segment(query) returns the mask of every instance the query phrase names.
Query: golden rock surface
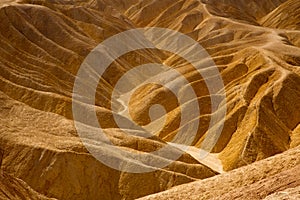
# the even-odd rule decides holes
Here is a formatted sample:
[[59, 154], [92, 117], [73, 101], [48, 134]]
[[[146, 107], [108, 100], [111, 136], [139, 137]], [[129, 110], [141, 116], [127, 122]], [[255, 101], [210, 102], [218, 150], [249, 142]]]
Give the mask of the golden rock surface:
[[[300, 5], [298, 0], [255, 0], [250, 2], [235, 0], [177, 0], [105, 0], [71, 1], [49, 0], [21, 0], [17, 1], [1, 1], [0, 6], [0, 147], [4, 151], [1, 169], [3, 173], [0, 183], [1, 196], [32, 199], [133, 199], [141, 197], [148, 199], [244, 199], [250, 196], [254, 199], [269, 198], [278, 198], [287, 193], [296, 196], [300, 184], [298, 176], [299, 172], [300, 116], [300, 28], [299, 20]], [[101, 163], [89, 153], [81, 141], [74, 126], [72, 111], [72, 94], [75, 77], [80, 66], [86, 57], [99, 43], [116, 34], [130, 29], [143, 27], [161, 27], [171, 29], [188, 35], [204, 47], [216, 63], [224, 82], [227, 102], [227, 112], [222, 133], [211, 154], [223, 165], [211, 166], [211, 162], [201, 162], [190, 152], [182, 152], [182, 156], [168, 166], [150, 173], [136, 174], [117, 171]], [[186, 77], [197, 96], [201, 112], [199, 129], [192, 144], [193, 152], [200, 147], [207, 133], [212, 113], [210, 96], [203, 77], [192, 72], [190, 63], [176, 55], [160, 50], [146, 49], [128, 53], [118, 58], [105, 72], [99, 83], [95, 96], [96, 111], [99, 121], [114, 144], [130, 152], [148, 153], [167, 145], [184, 126], [180, 126], [180, 107], [177, 100], [168, 90], [158, 85], [148, 85], [136, 91], [129, 105], [132, 117], [138, 124], [145, 125], [151, 121], [148, 115], [149, 109], [154, 104], [163, 105], [168, 113], [164, 127], [151, 138], [133, 136], [137, 130], [129, 130], [132, 135], [124, 134], [113, 120], [110, 99], [117, 81], [129, 70], [140, 64], [155, 63], [163, 63], [175, 68]], [[111, 160], [119, 156], [112, 153], [108, 146], [100, 149]], [[222, 168], [226, 173], [219, 174], [214, 168]], [[149, 155], [149, 159], [166, 159]], [[282, 185], [277, 188], [271, 186], [278, 182]], [[173, 146], [172, 151], [177, 152], [182, 150]], [[145, 196], [161, 192], [152, 196]]]

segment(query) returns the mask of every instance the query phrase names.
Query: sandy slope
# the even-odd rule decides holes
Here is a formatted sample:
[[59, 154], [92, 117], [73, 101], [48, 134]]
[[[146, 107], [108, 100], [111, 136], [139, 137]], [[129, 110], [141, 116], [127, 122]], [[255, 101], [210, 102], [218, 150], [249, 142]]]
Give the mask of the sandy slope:
[[50, 200], [50, 199], [54, 200], [54, 198], [47, 198], [47, 197], [36, 192], [22, 180], [15, 178], [2, 171], [0, 173], [0, 198], [3, 199], [14, 199], [16, 200], [27, 199], [29, 198], [33, 200]]
[[[0, 146], [5, 151], [2, 169], [13, 176], [23, 180], [34, 190], [41, 194], [59, 199], [132, 199], [167, 190], [175, 186], [201, 179], [207, 179], [181, 186], [148, 198], [159, 198], [200, 199], [199, 194], [194, 192], [200, 190], [204, 192], [203, 198], [218, 198], [228, 193], [225, 197], [229, 199], [243, 197], [243, 193], [256, 196], [254, 191], [264, 183], [267, 187], [257, 191], [260, 199], [278, 190], [272, 186], [275, 180], [282, 180], [287, 176], [295, 188], [298, 184], [298, 178], [291, 175], [298, 172], [298, 164], [300, 137], [300, 35], [297, 18], [293, 19], [284, 17], [294, 5], [293, 13], [298, 14], [298, 0], [254, 1], [248, 3], [235, 0], [213, 1], [179, 0], [124, 0], [74, 1], [75, 6], [69, 1], [38, 1], [33, 4], [28, 0], [16, 4], [0, 7], [0, 101]], [[190, 64], [181, 58], [168, 52], [147, 49], [129, 53], [118, 58], [108, 69], [100, 81], [96, 93], [95, 107], [99, 121], [114, 144], [130, 152], [143, 153], [160, 149], [175, 136], [177, 132], [187, 126], [189, 122], [180, 126], [180, 110], [176, 98], [165, 88], [155, 85], [140, 88], [132, 98], [128, 106], [135, 121], [146, 126], [150, 119], [148, 110], [154, 104], [159, 104], [165, 107], [168, 112], [165, 125], [150, 138], [133, 137], [137, 130], [131, 129], [129, 135], [122, 132], [112, 118], [111, 105], [111, 95], [118, 80], [127, 71], [141, 64], [153, 63], [163, 63], [173, 67], [186, 77], [197, 96], [195, 100], [201, 108], [199, 128], [192, 147], [176, 161], [164, 168], [147, 174], [130, 174], [111, 169], [94, 159], [83, 146], [74, 127], [72, 111], [72, 91], [76, 74], [83, 60], [95, 46], [109, 37], [126, 30], [146, 26], [155, 26], [169, 28], [186, 34], [202, 45], [209, 53], [217, 65], [223, 79], [227, 96], [227, 113], [223, 130], [220, 138], [211, 153], [219, 158], [211, 157], [199, 162], [197, 152], [207, 134], [209, 121], [212, 115], [210, 96], [203, 77], [193, 71]], [[121, 159], [108, 146], [98, 148], [109, 159]], [[291, 187], [289, 182], [282, 181], [281, 191]], [[149, 160], [156, 159], [163, 161], [169, 158], [149, 156]], [[170, 85], [175, 84], [173, 79], [164, 74]], [[177, 153], [181, 148], [174, 148], [170, 150]], [[224, 170], [230, 172], [215, 176]], [[117, 106], [123, 101], [116, 101]]]
[[[168, 143], [184, 151], [189, 154], [198, 161], [202, 164], [208, 167], [221, 174], [222, 173], [224, 173], [222, 163], [217, 157], [218, 156], [207, 152], [200, 151], [202, 150], [200, 149], [195, 147], [183, 145], [178, 144], [174, 143]], [[203, 156], [203, 155], [205, 155], [204, 159]], [[209, 155], [206, 155], [207, 154]]]
[[[172, 188], [171, 190], [149, 196], [141, 199], [158, 199], [162, 200], [167, 199], [223, 199], [263, 199], [273, 193], [278, 193], [272, 196], [277, 196], [282, 191], [283, 192], [288, 189], [292, 190], [292, 188], [299, 186], [299, 168], [299, 147], [297, 147], [281, 154], [255, 163], [211, 178], [202, 181], [198, 181], [188, 184], [186, 184]], [[299, 188], [293, 192], [297, 194]]]

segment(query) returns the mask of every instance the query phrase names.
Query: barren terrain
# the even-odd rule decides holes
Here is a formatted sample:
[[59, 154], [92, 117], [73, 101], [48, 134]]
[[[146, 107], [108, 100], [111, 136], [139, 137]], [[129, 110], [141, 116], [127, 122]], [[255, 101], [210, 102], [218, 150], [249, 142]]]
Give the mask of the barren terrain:
[[[300, 192], [300, 28], [300, 2], [296, 0], [255, 0], [251, 1], [231, 0], [96, 0], [78, 1], [52, 0], [0, 1], [0, 149], [3, 154], [0, 176], [0, 199], [7, 199], [143, 199], [298, 199]], [[119, 33], [128, 30], [145, 27], [158, 27], [170, 29], [185, 34], [203, 46], [215, 63], [224, 83], [224, 90], [226, 94], [226, 114], [222, 131], [217, 143], [205, 159], [199, 157], [200, 148], [210, 129], [214, 130], [218, 127], [208, 127], [214, 115], [210, 91], [205, 82], [206, 78], [197, 73], [188, 61], [170, 52], [157, 49], [142, 49], [126, 53], [116, 59], [103, 74], [96, 88], [94, 109], [98, 120], [112, 144], [99, 145], [94, 141], [85, 140], [107, 160], [122, 160], [123, 156], [111, 150], [113, 144], [129, 154], [145, 156], [145, 162], [136, 162], [134, 155], [127, 162], [153, 170], [147, 173], [131, 173], [114, 169], [97, 160], [85, 146], [76, 129], [72, 107], [73, 88], [79, 68], [91, 51], [100, 43]], [[193, 120], [181, 123], [180, 104], [171, 91], [160, 85], [149, 84], [135, 91], [129, 102], [111, 98], [119, 79], [136, 66], [150, 63], [158, 63], [171, 66], [189, 81], [182, 87], [183, 93], [188, 86], [195, 90], [196, 98], [192, 100], [200, 107], [200, 113]], [[194, 120], [199, 120], [199, 126], [190, 146], [171, 143], [179, 131], [185, 131]], [[128, 128], [126, 134], [114, 120], [113, 115], [120, 116], [125, 108], [130, 110], [130, 115], [136, 124], [143, 126], [152, 125], [144, 129]], [[149, 116], [152, 106], [157, 104], [164, 106], [166, 113], [163, 119]], [[178, 81], [169, 71], [156, 76], [175, 88]], [[170, 155], [181, 154], [175, 162], [171, 158], [149, 153], [160, 149], [167, 146]], [[161, 168], [150, 165], [153, 160], [160, 162], [171, 162], [168, 166]], [[153, 46], [157, 47], [169, 41], [161, 35]], [[75, 102], [87, 110], [92, 106]], [[93, 80], [95, 72], [91, 70], [89, 75]], [[134, 81], [130, 79], [125, 84], [134, 85]], [[225, 108], [223, 103], [216, 112]], [[84, 126], [94, 126], [83, 121]], [[130, 120], [124, 117], [124, 121], [130, 124]], [[217, 99], [220, 91], [213, 95]], [[116, 113], [112, 107], [120, 108]], [[91, 88], [87, 83], [87, 92]], [[142, 135], [151, 135], [148, 139]]]

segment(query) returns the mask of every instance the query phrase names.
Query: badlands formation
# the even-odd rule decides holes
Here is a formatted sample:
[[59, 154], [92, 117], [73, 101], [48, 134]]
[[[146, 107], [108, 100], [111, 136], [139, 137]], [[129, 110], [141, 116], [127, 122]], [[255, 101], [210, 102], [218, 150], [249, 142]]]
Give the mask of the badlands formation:
[[[99, 199], [103, 200], [132, 199], [272, 199], [300, 199], [300, 15], [300, 0], [92, 0], [83, 1], [69, 0], [1, 0], [0, 5], [0, 154], [1, 161], [0, 182], [0, 199], [62, 199], [82, 200]], [[198, 74], [187, 60], [171, 52], [156, 48], [141, 49], [129, 52], [115, 59], [103, 74], [96, 89], [94, 109], [99, 122], [112, 144], [99, 145], [94, 141], [80, 138], [74, 122], [74, 111], [72, 107], [73, 88], [79, 68], [91, 51], [100, 43], [123, 31], [145, 27], [158, 27], [170, 29], [185, 34], [202, 45], [214, 61], [223, 81], [226, 95], [226, 105], [219, 106], [216, 110], [212, 109], [212, 96], [204, 78]], [[193, 119], [199, 122], [199, 126], [188, 150], [183, 144], [172, 144], [178, 132], [189, 127], [191, 121], [181, 123], [181, 107], [176, 96], [164, 86], [157, 84], [148, 84], [135, 90], [128, 103], [131, 119], [121, 118], [126, 122], [144, 126], [154, 123], [150, 129], [162, 124], [160, 118], [151, 118], [150, 112], [153, 105], [158, 104], [164, 107], [166, 114], [161, 127], [147, 138], [142, 135], [149, 135], [148, 129], [129, 128], [125, 133], [113, 119], [121, 113], [112, 111], [114, 106], [121, 108], [125, 102], [111, 98], [118, 81], [128, 71], [141, 64], [158, 63], [171, 66], [189, 81], [183, 88], [188, 86], [194, 90], [196, 97], [193, 101], [200, 107], [200, 113]], [[113, 151], [111, 146], [115, 145], [130, 155], [146, 155], [147, 162], [136, 162], [134, 156], [128, 161], [139, 167], [155, 169], [146, 173], [132, 173], [115, 169], [97, 160], [89, 151], [83, 141], [94, 148], [107, 160], [123, 160], [122, 155]], [[222, 133], [206, 159], [199, 157], [200, 148], [210, 129], [210, 121], [216, 112], [225, 107], [226, 112]], [[181, 154], [177, 160], [150, 153], [167, 146], [170, 155]], [[157, 75], [173, 86], [177, 81], [167, 72]], [[148, 163], [154, 161], [170, 163], [166, 166], [155, 168]], [[157, 39], [162, 43], [168, 40], [162, 35]], [[77, 103], [88, 110], [91, 105]], [[135, 84], [129, 78], [125, 84]], [[80, 121], [87, 127], [92, 125]], [[184, 134], [189, 138], [189, 132]]]

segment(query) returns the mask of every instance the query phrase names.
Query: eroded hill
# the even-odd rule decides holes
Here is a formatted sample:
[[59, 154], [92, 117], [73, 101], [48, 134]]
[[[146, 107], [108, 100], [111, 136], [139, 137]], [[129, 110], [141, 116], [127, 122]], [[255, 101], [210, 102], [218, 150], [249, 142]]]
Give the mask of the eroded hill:
[[[207, 183], [220, 185], [220, 192], [202, 198], [210, 198], [227, 193], [229, 190], [222, 187], [224, 180], [232, 184], [226, 198], [241, 198], [240, 193], [252, 194], [257, 191], [245, 187], [253, 183], [253, 188], [258, 187], [265, 182], [271, 185], [275, 178], [289, 177], [298, 172], [296, 159], [300, 142], [300, 39], [299, 25], [297, 20], [298, 0], [280, 1], [239, 1], [155, 0], [73, 1], [47, 0], [33, 1], [28, 0], [19, 2], [7, 1], [0, 4], [0, 86], [1, 90], [0, 97], [1, 132], [0, 145], [5, 152], [1, 169], [12, 176], [22, 180], [32, 188], [25, 195], [33, 197], [39, 193], [50, 198], [65, 199], [132, 199], [167, 190], [175, 186], [201, 179], [205, 180], [178, 187], [153, 198], [175, 198], [182, 191], [189, 190], [193, 191]], [[204, 47], [217, 65], [224, 83], [226, 94], [226, 108], [227, 112], [221, 136], [211, 152], [220, 159], [225, 171], [235, 170], [215, 177], [218, 172], [176, 147], [171, 147], [170, 152], [182, 152], [182, 156], [165, 168], [142, 174], [133, 174], [114, 170], [95, 159], [87, 150], [80, 139], [74, 126], [72, 108], [72, 95], [75, 78], [80, 66], [88, 54], [101, 42], [123, 31], [144, 27], [163, 27], [186, 34]], [[151, 152], [166, 146], [180, 130], [184, 130], [191, 122], [180, 123], [180, 107], [176, 99], [164, 88], [158, 85], [150, 85], [140, 88], [130, 102], [131, 115], [137, 123], [145, 125], [151, 121], [148, 114], [151, 106], [155, 104], [162, 104], [169, 113], [164, 126], [150, 138], [140, 137], [140, 130], [130, 129], [126, 135], [113, 120], [111, 96], [118, 81], [126, 72], [141, 64], [154, 63], [163, 63], [173, 67], [186, 77], [197, 96], [195, 100], [201, 109], [200, 115], [195, 118], [200, 121], [196, 136], [192, 142], [193, 147], [200, 148], [208, 132], [209, 122], [212, 117], [210, 93], [205, 83], [205, 79], [192, 71], [190, 63], [176, 55], [158, 49], [144, 49], [128, 53], [116, 59], [105, 72], [100, 81], [95, 94], [95, 109], [100, 123], [113, 143], [132, 154]], [[108, 145], [97, 149], [110, 159], [122, 159], [120, 155], [115, 154]], [[171, 85], [177, 84], [174, 78], [165, 73], [162, 77]], [[170, 158], [149, 155], [149, 160], [153, 159], [165, 162]], [[281, 153], [280, 159], [269, 161], [263, 160]], [[285, 159], [286, 151], [294, 153], [293, 159]], [[182, 199], [199, 198], [197, 194], [193, 196], [185, 196], [182, 192]], [[270, 187], [268, 195], [279, 191]], [[265, 162], [272, 162], [273, 170], [263, 166], [271, 164]], [[283, 182], [282, 190], [287, 189], [288, 182]], [[298, 186], [299, 180], [293, 180], [293, 187]], [[248, 176], [247, 180], [240, 182], [241, 176]], [[120, 102], [116, 101], [112, 104], [120, 107]], [[288, 17], [290, 12], [295, 13], [293, 18]], [[279, 168], [288, 162], [288, 168]], [[163, 42], [163, 34], [158, 40]], [[147, 165], [146, 161], [137, 165]], [[256, 198], [268, 196], [262, 195]]]

